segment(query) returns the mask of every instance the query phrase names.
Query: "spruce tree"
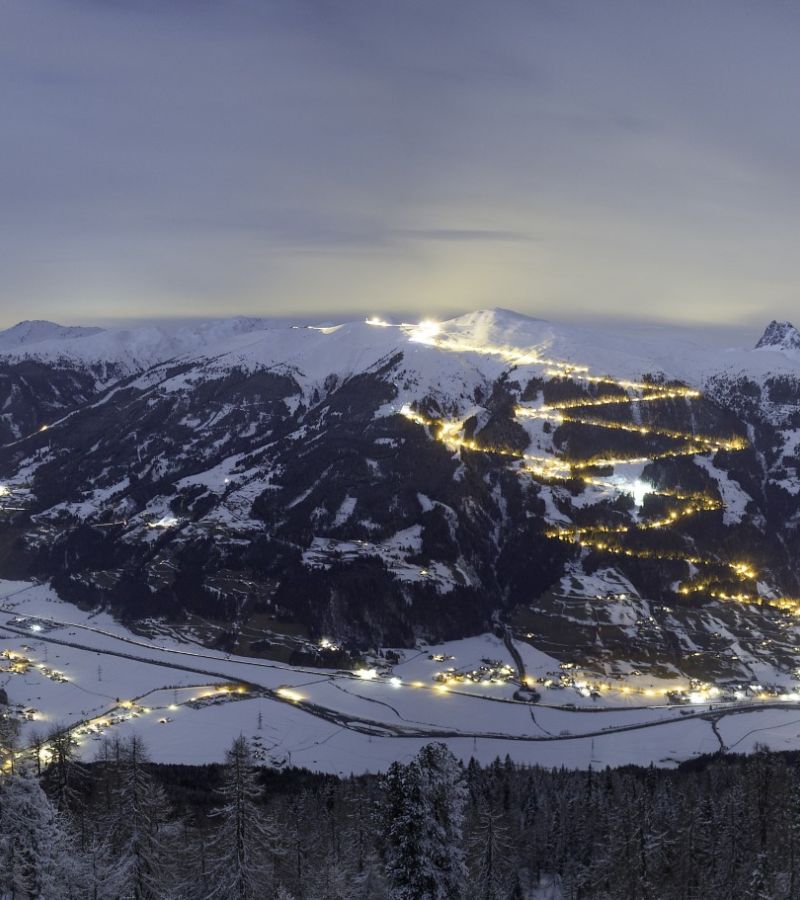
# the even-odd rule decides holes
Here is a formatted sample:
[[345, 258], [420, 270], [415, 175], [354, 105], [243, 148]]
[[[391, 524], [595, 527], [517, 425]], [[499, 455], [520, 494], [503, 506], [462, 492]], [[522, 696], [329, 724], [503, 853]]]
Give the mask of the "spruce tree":
[[474, 861], [471, 883], [471, 896], [476, 900], [504, 900], [508, 893], [509, 875], [509, 856], [511, 847], [503, 816], [492, 807], [491, 798], [484, 800], [483, 806], [478, 815], [478, 821], [470, 842], [470, 847]]
[[460, 900], [465, 896], [467, 880], [463, 842], [463, 821], [466, 796], [462, 769], [448, 749], [443, 744], [430, 744], [423, 748], [415, 759], [407, 766], [396, 764], [391, 767], [385, 782], [385, 806], [386, 825], [385, 836], [387, 872], [391, 900]]
[[18, 733], [19, 727], [17, 721], [8, 714], [5, 710], [5, 705], [0, 703], [0, 773], [13, 771], [14, 765], [14, 751], [17, 744]]
[[253, 760], [247, 741], [241, 735], [233, 743], [227, 754], [223, 786], [219, 789], [220, 805], [211, 813], [218, 821], [217, 829], [209, 847], [209, 870], [207, 900], [261, 900], [272, 896], [272, 859], [279, 851], [277, 830], [264, 813], [261, 803], [262, 792], [257, 783]]
[[38, 900], [68, 900], [85, 896], [81, 859], [74, 846], [64, 821], [58, 815], [35, 778], [24, 774], [15, 774], [3, 779], [0, 791], [0, 896], [15, 898], [34, 898]]
[[80, 788], [84, 779], [83, 769], [76, 759], [77, 742], [69, 730], [64, 728], [55, 728], [47, 737], [46, 748], [49, 753], [49, 760], [45, 774], [45, 788], [59, 811], [63, 812], [74, 807], [79, 802]]
[[100, 896], [128, 900], [157, 900], [169, 896], [169, 872], [170, 844], [169, 808], [162, 787], [154, 781], [147, 770], [148, 756], [142, 740], [134, 734], [129, 740], [118, 744], [118, 784], [113, 793], [110, 812], [105, 816], [105, 838], [100, 849], [99, 880], [98, 891]]

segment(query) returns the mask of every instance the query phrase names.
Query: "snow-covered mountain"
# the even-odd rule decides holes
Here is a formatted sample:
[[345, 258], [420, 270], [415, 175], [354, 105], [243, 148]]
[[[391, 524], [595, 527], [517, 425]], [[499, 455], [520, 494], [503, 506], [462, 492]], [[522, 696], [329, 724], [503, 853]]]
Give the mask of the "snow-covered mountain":
[[789, 322], [780, 322], [773, 320], [767, 327], [756, 345], [757, 349], [770, 349], [784, 351], [800, 351], [800, 332]]
[[59, 342], [70, 341], [102, 332], [101, 328], [62, 326], [48, 321], [36, 320], [21, 322], [11, 328], [0, 332], [0, 352], [18, 349], [46, 341], [55, 341]]
[[[0, 333], [0, 359], [10, 363], [26, 360], [52, 365], [110, 371], [110, 379], [140, 373], [163, 362], [218, 359], [220, 370], [229, 365], [251, 369], [279, 366], [292, 369], [305, 380], [322, 380], [330, 374], [346, 375], [363, 370], [386, 354], [428, 346], [418, 327], [381, 327], [358, 321], [335, 326], [318, 327], [265, 318], [236, 317], [177, 326], [151, 324], [135, 328], [108, 329], [68, 327], [46, 322], [24, 322]], [[756, 346], [762, 353], [745, 348], [720, 348], [709, 345], [705, 333], [667, 326], [617, 325], [610, 327], [556, 324], [502, 309], [480, 310], [439, 324], [441, 331], [464, 360], [498, 363], [491, 371], [500, 371], [507, 360], [483, 353], [482, 347], [536, 349], [538, 353], [620, 377], [635, 378], [652, 371], [699, 386], [721, 371], [763, 375], [796, 372], [797, 360], [782, 354], [800, 348], [800, 333], [789, 322], [771, 322]], [[449, 354], [438, 352], [427, 373], [436, 379]]]
[[184, 354], [208, 352], [217, 343], [231, 336], [261, 330], [269, 326], [271, 319], [235, 317], [229, 319], [204, 321], [196, 324], [177, 326], [151, 324], [134, 328], [103, 329], [60, 326], [50, 322], [24, 322], [0, 333], [0, 357], [10, 361], [28, 360], [63, 367], [83, 368], [96, 374], [102, 373], [101, 381], [105, 382], [140, 372], [157, 364]]
[[246, 652], [260, 652], [281, 627], [367, 646], [476, 633], [503, 619], [555, 655], [592, 657], [597, 665], [671, 666], [699, 674], [751, 675], [765, 665], [795, 666], [794, 633], [784, 620], [800, 592], [800, 356], [793, 351], [791, 326], [770, 326], [756, 349], [711, 348], [703, 337], [674, 329], [559, 325], [501, 310], [483, 310], [440, 323], [393, 324], [376, 320], [320, 328], [258, 319], [235, 319], [175, 329], [145, 328], [45, 339], [0, 350], [4, 435], [0, 471], [22, 511], [7, 515], [7, 570], [53, 577], [62, 593], [84, 604], [108, 604], [127, 617], [183, 619]]

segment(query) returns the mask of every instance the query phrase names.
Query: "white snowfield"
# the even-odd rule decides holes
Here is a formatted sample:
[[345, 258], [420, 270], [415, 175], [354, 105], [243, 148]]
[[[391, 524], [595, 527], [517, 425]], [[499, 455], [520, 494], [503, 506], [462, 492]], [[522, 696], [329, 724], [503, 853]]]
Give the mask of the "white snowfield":
[[[262, 762], [271, 765], [298, 765], [321, 771], [343, 774], [382, 771], [394, 760], [409, 760], [427, 741], [444, 740], [460, 758], [487, 762], [507, 754], [516, 762], [581, 768], [634, 763], [670, 766], [723, 748], [746, 753], [759, 743], [777, 750], [800, 748], [800, 701], [795, 699], [767, 704], [725, 703], [673, 706], [641, 696], [592, 699], [577, 690], [540, 687], [539, 703], [514, 698], [516, 684], [499, 679], [445, 684], [437, 676], [450, 667], [460, 672], [492, 667], [515, 669], [515, 663], [503, 641], [491, 634], [401, 653], [400, 663], [352, 672], [292, 667], [262, 660], [229, 656], [188, 643], [138, 637], [104, 614], [92, 615], [59, 600], [48, 587], [28, 583], [0, 582], [0, 681], [22, 722], [23, 743], [34, 744], [53, 727], [72, 729], [85, 759], [94, 757], [104, 736], [140, 734], [156, 761], [197, 764], [220, 761], [232, 740], [240, 734], [252, 739]], [[558, 676], [558, 662], [527, 645], [517, 644], [529, 677]], [[669, 682], [642, 681], [642, 685], [662, 687]]]
[[[247, 369], [275, 368], [296, 374], [302, 386], [320, 381], [331, 374], [343, 376], [370, 370], [403, 351], [407, 368], [422, 385], [445, 388], [451, 396], [459, 396], [459, 384], [471, 387], [482, 378], [494, 379], [509, 367], [508, 360], [491, 350], [534, 350], [540, 355], [588, 367], [595, 373], [630, 379], [657, 372], [700, 388], [715, 373], [745, 373], [754, 378], [800, 372], [800, 351], [787, 344], [757, 349], [717, 347], [704, 332], [667, 326], [555, 324], [502, 309], [481, 310], [437, 323], [435, 332], [426, 323], [392, 326], [376, 320], [318, 327], [265, 318], [238, 317], [175, 327], [152, 325], [126, 329], [69, 328], [46, 322], [23, 323], [0, 333], [0, 356], [10, 360], [30, 359], [67, 364], [117, 368], [120, 373], [130, 374], [164, 363], [205, 363], [210, 371], [225, 371], [237, 366]], [[443, 346], [442, 336], [449, 340], [451, 353]]]

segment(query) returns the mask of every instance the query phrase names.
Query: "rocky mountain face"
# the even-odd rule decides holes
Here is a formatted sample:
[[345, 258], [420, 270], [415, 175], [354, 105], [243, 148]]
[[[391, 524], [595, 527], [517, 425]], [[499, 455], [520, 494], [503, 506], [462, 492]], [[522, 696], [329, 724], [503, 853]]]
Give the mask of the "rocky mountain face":
[[761, 677], [771, 668], [796, 668], [796, 597], [800, 597], [800, 365], [789, 329], [770, 326], [756, 351], [709, 351], [703, 345], [656, 338], [654, 343], [553, 325], [502, 311], [488, 310], [443, 323], [396, 327], [376, 320], [333, 328], [268, 327], [258, 320], [206, 327], [202, 339], [163, 343], [165, 358], [134, 366], [130, 343], [105, 333], [79, 339], [103, 343], [108, 355], [53, 348], [0, 358], [3, 410], [0, 467], [5, 492], [0, 537], [0, 573], [51, 578], [63, 597], [85, 606], [106, 606], [132, 622], [154, 621], [241, 652], [276, 653], [288, 634], [314, 645], [388, 646], [476, 633], [504, 623], [552, 654], [609, 669], [661, 668], [701, 677]]
[[768, 326], [756, 345], [757, 350], [762, 348], [795, 351], [800, 351], [800, 333], [790, 322], [780, 322], [773, 320]]

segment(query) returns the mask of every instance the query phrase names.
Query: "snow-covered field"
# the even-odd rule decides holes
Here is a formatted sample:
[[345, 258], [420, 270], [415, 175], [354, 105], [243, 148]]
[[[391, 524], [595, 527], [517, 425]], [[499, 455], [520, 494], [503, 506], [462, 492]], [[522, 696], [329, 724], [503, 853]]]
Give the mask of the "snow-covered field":
[[[481, 670], [515, 671], [515, 664], [503, 641], [492, 634], [404, 653], [395, 667], [354, 673], [291, 667], [267, 661], [235, 657], [162, 638], [142, 640], [104, 614], [91, 615], [59, 600], [48, 587], [24, 583], [0, 582], [0, 681], [23, 720], [23, 740], [29, 743], [52, 727], [75, 727], [85, 758], [95, 755], [104, 733], [123, 736], [134, 731], [146, 739], [154, 759], [166, 762], [204, 763], [221, 760], [232, 739], [242, 733], [253, 740], [261, 759], [268, 764], [292, 764], [335, 773], [379, 771], [395, 760], [408, 760], [429, 740], [444, 740], [460, 758], [487, 761], [507, 754], [517, 762], [576, 767], [653, 763], [666, 766], [726, 747], [741, 753], [761, 744], [780, 749], [800, 748], [800, 705], [795, 701], [733, 704], [666, 706], [663, 697], [622, 696], [617, 692], [592, 700], [573, 688], [537, 686], [542, 698], [535, 704], [513, 699], [517, 686], [512, 679], [481, 677]], [[517, 645], [530, 679], [558, 674], [558, 663], [526, 644]], [[474, 682], [446, 676], [448, 668], [457, 673], [478, 673]]]

